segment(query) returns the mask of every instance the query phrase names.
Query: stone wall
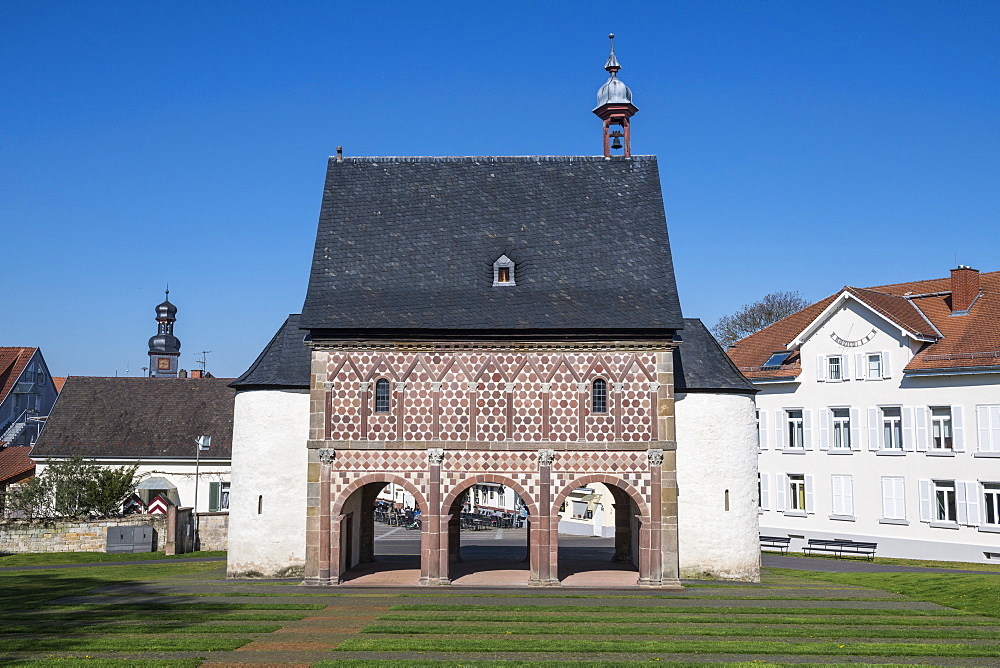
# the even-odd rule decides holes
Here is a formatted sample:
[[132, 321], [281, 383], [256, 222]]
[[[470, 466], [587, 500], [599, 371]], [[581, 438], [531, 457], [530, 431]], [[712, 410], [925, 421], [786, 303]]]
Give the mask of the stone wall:
[[57, 520], [7, 520], [0, 523], [0, 553], [77, 552], [105, 552], [107, 541], [107, 528], [117, 526], [152, 526], [154, 530], [154, 550], [162, 550], [166, 540], [167, 515], [134, 515], [125, 517], [100, 520], [75, 521]]
[[198, 513], [199, 537], [198, 549], [205, 551], [228, 550], [228, 534], [229, 512], [214, 512], [212, 513]]

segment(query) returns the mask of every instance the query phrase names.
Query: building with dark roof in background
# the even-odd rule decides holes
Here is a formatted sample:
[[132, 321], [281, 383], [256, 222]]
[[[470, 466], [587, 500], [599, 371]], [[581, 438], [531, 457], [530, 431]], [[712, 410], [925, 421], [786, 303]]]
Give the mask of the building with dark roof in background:
[[727, 353], [758, 389], [762, 533], [792, 538], [791, 549], [800, 550], [809, 539], [845, 539], [877, 543], [880, 556], [983, 563], [1000, 557], [1000, 272], [983, 273], [962, 265], [951, 271], [951, 277], [864, 288], [849, 286], [736, 343]]
[[308, 289], [301, 315], [290, 317], [247, 372], [237, 380], [229, 564], [230, 574], [303, 572], [309, 584], [337, 584], [351, 569], [374, 559], [373, 500], [387, 483], [406, 488], [422, 511], [420, 583], [448, 584], [460, 555], [462, 506], [476, 484], [501, 484], [517, 493], [529, 516], [527, 584], [559, 584], [560, 564], [574, 557], [559, 546], [558, 509], [573, 491], [595, 482], [612, 490], [616, 512], [614, 549], [607, 559], [635, 572], [635, 582], [648, 586], [678, 586], [682, 574], [754, 579], [759, 575], [753, 387], [742, 377], [698, 320], [683, 318], [674, 277], [656, 157], [631, 155], [630, 117], [637, 111], [612, 50], [595, 112], [603, 120], [604, 155], [593, 157], [333, 157], [329, 161]]

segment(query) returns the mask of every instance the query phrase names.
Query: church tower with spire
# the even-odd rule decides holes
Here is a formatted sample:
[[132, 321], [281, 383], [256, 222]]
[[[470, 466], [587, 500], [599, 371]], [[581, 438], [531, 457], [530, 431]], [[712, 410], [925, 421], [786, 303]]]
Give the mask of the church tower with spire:
[[148, 341], [150, 364], [150, 377], [161, 378], [178, 378], [178, 364], [180, 352], [180, 341], [173, 333], [174, 324], [177, 308], [169, 300], [169, 288], [165, 291], [166, 299], [156, 307], [156, 320], [158, 324], [158, 332]]
[[621, 151], [613, 155], [631, 156], [630, 133], [630, 118], [639, 110], [632, 102], [632, 91], [616, 76], [621, 67], [614, 52], [614, 33], [608, 35], [611, 41], [610, 52], [605, 68], [611, 75], [598, 91], [597, 98], [597, 107], [592, 111], [603, 120], [603, 156], [612, 157], [614, 151]]

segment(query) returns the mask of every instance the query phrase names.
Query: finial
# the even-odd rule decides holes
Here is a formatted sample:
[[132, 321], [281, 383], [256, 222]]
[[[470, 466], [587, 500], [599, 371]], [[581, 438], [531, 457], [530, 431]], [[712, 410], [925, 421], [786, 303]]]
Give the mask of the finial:
[[167, 282], [165, 290], [165, 294], [168, 299], [169, 295], [169, 285]]
[[614, 33], [609, 33], [610, 47], [610, 54], [605, 66], [605, 69], [613, 75], [622, 68], [621, 67], [615, 55], [614, 50], [613, 41], [615, 36]]

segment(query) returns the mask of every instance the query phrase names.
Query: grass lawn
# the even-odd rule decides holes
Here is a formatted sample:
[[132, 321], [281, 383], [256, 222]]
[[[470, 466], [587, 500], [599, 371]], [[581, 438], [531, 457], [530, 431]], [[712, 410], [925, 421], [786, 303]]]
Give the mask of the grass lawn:
[[914, 663], [1000, 665], [1000, 577], [990, 574], [833, 574], [774, 569], [758, 585], [713, 583], [713, 587], [676, 591], [626, 590], [590, 596], [580, 591], [552, 589], [478, 590], [458, 587], [429, 589], [318, 589], [224, 580], [224, 566], [218, 562], [180, 562], [167, 559], [156, 563], [0, 572], [0, 665], [53, 665], [84, 660], [96, 666], [193, 666], [205, 661], [224, 663], [294, 663], [373, 668], [380, 666], [445, 666], [513, 668], [544, 663], [555, 666], [724, 665], [783, 665], [798, 661], [828, 665], [886, 665]]
[[[876, 557], [872, 563], [884, 565], [895, 565], [921, 567], [942, 568], [1000, 573], [1000, 564], [991, 564], [960, 562], [907, 559], [882, 557]], [[830, 558], [820, 555], [809, 555], [798, 552], [787, 552], [784, 556], [806, 559], [826, 559]], [[765, 551], [761, 554], [776, 554], [773, 552]]]
[[89, 563], [122, 562], [134, 561], [186, 559], [209, 557], [226, 557], [226, 551], [207, 551], [168, 556], [161, 552], [116, 554], [108, 554], [97, 552], [70, 552], [19, 554], [0, 554], [0, 568], [47, 565], [59, 565]]

